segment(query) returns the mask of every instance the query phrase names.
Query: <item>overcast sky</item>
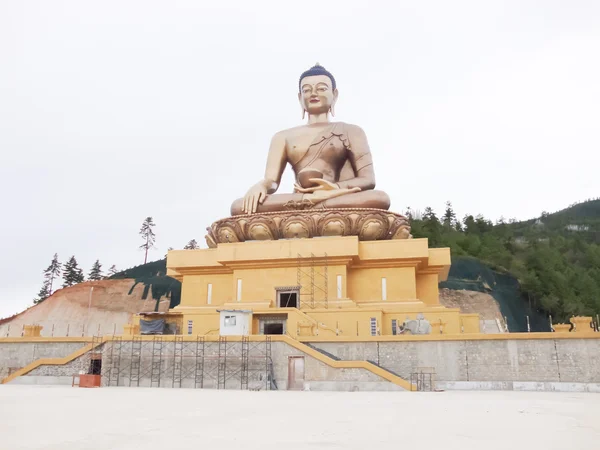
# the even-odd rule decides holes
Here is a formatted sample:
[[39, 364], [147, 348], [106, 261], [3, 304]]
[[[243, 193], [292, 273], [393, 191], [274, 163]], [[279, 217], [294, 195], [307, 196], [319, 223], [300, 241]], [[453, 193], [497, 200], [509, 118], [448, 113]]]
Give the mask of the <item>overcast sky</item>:
[[[193, 237], [204, 245], [205, 227], [228, 214], [231, 202], [262, 177], [270, 138], [276, 131], [301, 124], [301, 111], [296, 99], [299, 74], [318, 61], [335, 75], [339, 91], [336, 120], [359, 124], [367, 133], [374, 159], [378, 187], [391, 195], [393, 211], [432, 206], [439, 214], [450, 199], [459, 215], [480, 213], [494, 220], [500, 217], [527, 219], [600, 194], [600, 1], [429, 2], [327, 1], [310, 2], [262, 1], [42, 1], [0, 0], [0, 243], [0, 318], [28, 307], [42, 285], [42, 272], [56, 251], [62, 263], [74, 254], [87, 274], [94, 260], [123, 269], [143, 262], [138, 231], [145, 216], [154, 216], [158, 247], [150, 253], [153, 260], [162, 257], [169, 247], [181, 248]], [[279, 192], [291, 191], [293, 181], [289, 171]]]

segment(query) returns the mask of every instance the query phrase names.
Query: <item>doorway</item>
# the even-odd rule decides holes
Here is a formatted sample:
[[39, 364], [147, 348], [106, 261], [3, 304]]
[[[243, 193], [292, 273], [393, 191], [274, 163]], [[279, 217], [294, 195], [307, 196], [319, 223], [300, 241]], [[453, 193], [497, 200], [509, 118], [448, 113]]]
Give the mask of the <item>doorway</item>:
[[267, 335], [270, 334], [278, 334], [280, 335], [288, 333], [287, 326], [287, 313], [284, 314], [257, 314], [253, 316], [253, 320], [256, 320], [257, 330], [257, 334]]
[[89, 374], [96, 375], [101, 375], [102, 371], [102, 362], [101, 357], [95, 357], [95, 355], [92, 355], [92, 358], [90, 362]]
[[267, 335], [283, 335], [284, 333], [284, 328], [283, 323], [265, 323], [264, 326], [264, 334]]
[[288, 390], [304, 390], [304, 379], [305, 375], [304, 366], [304, 356], [288, 356]]

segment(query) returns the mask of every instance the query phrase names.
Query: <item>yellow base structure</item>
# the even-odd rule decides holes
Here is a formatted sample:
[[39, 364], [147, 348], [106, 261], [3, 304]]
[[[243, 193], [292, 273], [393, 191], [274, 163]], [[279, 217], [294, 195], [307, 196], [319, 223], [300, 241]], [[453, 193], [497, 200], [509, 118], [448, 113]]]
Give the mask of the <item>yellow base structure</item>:
[[286, 334], [291, 337], [318, 336], [324, 339], [340, 337], [362, 337], [397, 334], [401, 324], [422, 314], [431, 324], [433, 334], [479, 333], [479, 316], [475, 314], [461, 314], [459, 310], [443, 307], [439, 302], [438, 283], [446, 279], [451, 264], [449, 248], [429, 249], [427, 239], [388, 240], [363, 242], [354, 236], [219, 244], [215, 249], [169, 251], [167, 259], [167, 274], [182, 282], [181, 303], [167, 314], [172, 322], [176, 315], [182, 334], [200, 335], [221, 334], [220, 311], [242, 311], [250, 317], [247, 334]]

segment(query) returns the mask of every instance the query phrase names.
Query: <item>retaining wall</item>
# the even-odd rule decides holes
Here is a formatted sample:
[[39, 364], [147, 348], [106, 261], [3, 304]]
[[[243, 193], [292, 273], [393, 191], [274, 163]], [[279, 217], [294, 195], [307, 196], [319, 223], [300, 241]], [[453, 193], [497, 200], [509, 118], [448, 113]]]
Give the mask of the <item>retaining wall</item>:
[[[447, 340], [434, 340], [430, 337], [410, 337], [397, 340], [375, 339], [368, 341], [349, 341], [327, 342], [311, 341], [311, 345], [345, 361], [371, 361], [407, 380], [411, 379], [411, 374], [423, 368], [433, 368], [438, 387], [446, 389], [495, 389], [600, 391], [600, 339], [588, 337], [529, 337], [525, 335], [502, 338], [454, 338]], [[364, 367], [341, 367], [311, 350], [286, 337], [282, 340], [274, 337], [271, 347], [271, 368], [266, 370], [265, 341], [255, 338], [250, 341], [248, 387], [252, 389], [266, 389], [266, 373], [272, 372], [279, 389], [287, 389], [288, 373], [288, 357], [293, 356], [304, 356], [304, 375], [305, 387], [312, 390], [400, 390], [401, 388]], [[181, 370], [181, 387], [197, 387], [196, 341], [187, 338], [181, 351], [181, 366], [176, 366], [175, 343], [171, 337], [163, 341], [160, 360], [156, 356], [152, 340], [146, 339], [142, 344], [138, 382], [132, 374], [136, 370], [131, 341], [121, 341], [120, 360], [116, 362], [117, 344], [109, 340], [95, 350], [103, 353], [102, 360], [103, 383], [122, 386], [136, 385], [143, 386], [179, 387], [177, 371]], [[31, 341], [14, 339], [10, 342], [0, 340], [0, 374], [7, 376], [9, 368], [20, 368], [41, 358], [58, 358], [68, 356], [90, 342]], [[18, 383], [70, 383], [73, 374], [89, 370], [90, 356], [85, 354], [62, 365], [43, 364], [12, 381]], [[241, 389], [241, 341], [228, 340], [225, 388]], [[213, 339], [205, 343], [205, 364], [202, 385], [206, 388], [216, 388], [219, 358], [219, 343]], [[118, 366], [118, 377], [115, 371], [114, 366]], [[155, 372], [152, 377], [153, 363]]]
[[41, 358], [57, 358], [64, 357], [72, 353], [87, 344], [87, 342], [51, 342], [45, 341], [41, 342], [21, 341], [15, 339], [12, 341], [0, 342], [0, 380], [4, 378], [14, 371], [23, 367]]
[[[534, 339], [514, 339], [432, 341], [350, 342], [310, 342], [314, 347], [324, 350], [342, 359], [358, 359], [371, 360], [407, 379], [421, 368], [434, 368], [437, 382], [537, 382], [600, 383], [600, 339]], [[452, 383], [445, 386], [453, 387]]]
[[[206, 342], [204, 346], [204, 370], [197, 370], [200, 358], [196, 358], [196, 341], [184, 341], [177, 358], [173, 340], [162, 342], [160, 351], [154, 348], [153, 340], [144, 340], [139, 348], [134, 349], [132, 340], [118, 342], [108, 341], [95, 349], [93, 353], [102, 353], [102, 382], [104, 386], [177, 387], [190, 388], [199, 387], [216, 389], [218, 382], [218, 364], [225, 362], [225, 389], [241, 389], [242, 345], [240, 341], [227, 341], [227, 359], [219, 359], [219, 342]], [[352, 391], [375, 390], [404, 390], [398, 386], [364, 368], [347, 368], [333, 367], [285, 342], [271, 342], [271, 359], [266, 358], [266, 344], [262, 340], [249, 342], [247, 388], [261, 390], [267, 389], [267, 374], [272, 374], [278, 389], [287, 390], [288, 372], [288, 357], [293, 356], [304, 356], [304, 387], [311, 390], [343, 390]], [[90, 354], [84, 354], [65, 364], [56, 365], [44, 364], [11, 381], [16, 384], [71, 384], [73, 375], [90, 368]], [[63, 356], [79, 348], [70, 343], [55, 343], [57, 356]], [[18, 353], [26, 348], [23, 343], [11, 343], [12, 351]], [[139, 359], [134, 355], [137, 350], [141, 353]], [[197, 376], [199, 371], [203, 374], [200, 381]]]

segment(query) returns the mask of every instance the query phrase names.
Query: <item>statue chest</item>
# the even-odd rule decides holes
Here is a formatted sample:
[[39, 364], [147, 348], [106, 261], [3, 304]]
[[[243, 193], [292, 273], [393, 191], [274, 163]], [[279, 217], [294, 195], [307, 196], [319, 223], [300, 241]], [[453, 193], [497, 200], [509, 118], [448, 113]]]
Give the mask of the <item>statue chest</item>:
[[296, 166], [309, 167], [316, 163], [319, 166], [327, 167], [331, 170], [335, 171], [342, 167], [347, 159], [347, 150], [342, 140], [337, 135], [332, 135], [319, 138], [303, 138], [301, 137], [288, 140], [287, 149], [287, 156], [288, 160], [295, 169]]

